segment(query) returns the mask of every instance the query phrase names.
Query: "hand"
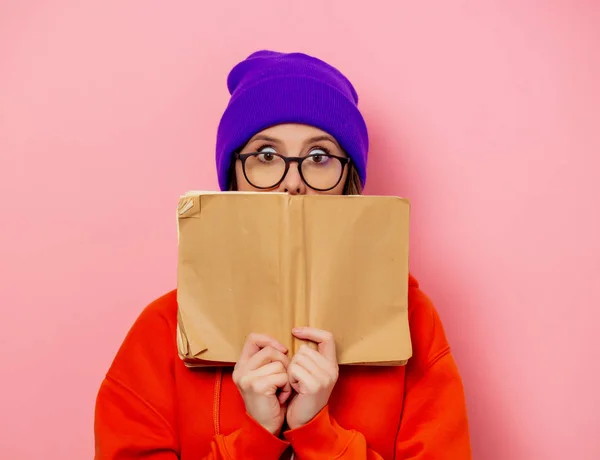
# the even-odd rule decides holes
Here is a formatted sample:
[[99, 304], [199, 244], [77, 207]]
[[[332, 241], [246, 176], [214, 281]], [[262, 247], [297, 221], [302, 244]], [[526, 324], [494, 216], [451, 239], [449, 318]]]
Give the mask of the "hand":
[[294, 429], [307, 423], [315, 417], [327, 404], [332, 391], [337, 381], [339, 372], [334, 339], [331, 333], [309, 327], [293, 329], [292, 333], [297, 338], [311, 341], [318, 344], [318, 351], [307, 346], [302, 345], [288, 367], [289, 380], [292, 387], [297, 394], [288, 404], [286, 420], [290, 428]]
[[285, 404], [291, 393], [291, 389], [287, 372], [290, 361], [286, 355], [287, 349], [273, 338], [264, 335], [252, 334], [247, 338], [239, 359], [235, 366], [232, 377], [241, 394], [248, 414], [267, 430], [273, 434], [278, 434], [285, 420], [286, 410]]

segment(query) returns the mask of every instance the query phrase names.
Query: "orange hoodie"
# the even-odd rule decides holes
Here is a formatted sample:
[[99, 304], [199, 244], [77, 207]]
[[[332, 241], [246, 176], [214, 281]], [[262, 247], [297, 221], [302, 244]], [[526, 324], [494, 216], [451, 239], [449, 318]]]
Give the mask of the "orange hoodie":
[[411, 276], [409, 292], [409, 315], [413, 346], [413, 356], [406, 367], [343, 367], [328, 405], [309, 424], [284, 432], [280, 439], [264, 429], [247, 414], [241, 397], [232, 380], [230, 369], [188, 370], [178, 357], [176, 349], [176, 291], [169, 293], [147, 307], [130, 330], [103, 382], [98, 395], [95, 416], [96, 459], [109, 460], [147, 459], [152, 460], [189, 460], [214, 459], [275, 460], [289, 457], [293, 451], [296, 459], [471, 459], [471, 453], [463, 386], [438, 316], [431, 303]]

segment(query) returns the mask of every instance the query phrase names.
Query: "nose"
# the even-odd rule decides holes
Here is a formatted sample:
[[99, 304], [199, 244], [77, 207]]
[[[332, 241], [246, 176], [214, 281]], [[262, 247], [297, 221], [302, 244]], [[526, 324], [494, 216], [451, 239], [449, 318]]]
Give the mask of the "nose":
[[279, 190], [281, 192], [287, 193], [291, 195], [301, 195], [306, 194], [306, 186], [301, 177], [298, 167], [297, 163], [291, 164], [287, 173], [284, 179], [280, 185]]

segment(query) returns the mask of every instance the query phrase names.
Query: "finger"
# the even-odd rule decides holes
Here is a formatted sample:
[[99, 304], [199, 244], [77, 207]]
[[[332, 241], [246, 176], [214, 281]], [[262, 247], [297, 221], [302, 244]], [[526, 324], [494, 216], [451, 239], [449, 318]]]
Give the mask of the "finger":
[[252, 378], [256, 377], [261, 377], [271, 375], [273, 374], [286, 373], [286, 366], [280, 361], [273, 361], [255, 369], [251, 371], [247, 376]]
[[[293, 359], [293, 363], [299, 365], [307, 371], [314, 377], [316, 381], [321, 383], [328, 386], [332, 377], [329, 374], [326, 369], [321, 368], [312, 358], [306, 355], [302, 354], [296, 354]], [[327, 361], [325, 365], [330, 365]]]
[[287, 370], [290, 361], [289, 357], [280, 351], [270, 346], [267, 346], [255, 354], [248, 360], [247, 365], [248, 370], [251, 371], [259, 368], [269, 363], [274, 362], [281, 362]]
[[274, 375], [283, 374], [287, 375], [287, 370], [280, 361], [269, 363], [257, 369], [247, 373], [240, 378], [236, 383], [242, 390], [247, 390], [252, 388], [253, 384], [257, 381], [269, 376]]
[[289, 382], [289, 377], [286, 372], [286, 376], [288, 380], [286, 385], [282, 388], [278, 396], [279, 404], [283, 404], [288, 400], [292, 393], [292, 388]]
[[273, 374], [254, 379], [249, 386], [254, 392], [258, 394], [271, 395], [275, 395], [279, 388], [285, 388], [289, 383], [289, 378], [287, 373], [281, 373], [279, 374]]
[[297, 363], [293, 363], [288, 370], [288, 373], [290, 377], [290, 383], [293, 387], [298, 388], [297, 392], [303, 388], [307, 391], [310, 392], [316, 391], [319, 386], [318, 382], [304, 367]]
[[305, 345], [302, 345], [295, 356], [295, 357], [299, 355], [304, 355], [310, 358], [320, 367], [324, 369], [331, 370], [337, 364], [334, 362], [330, 362], [327, 358], [317, 351]]
[[333, 336], [330, 332], [310, 327], [301, 327], [292, 329], [292, 334], [297, 338], [311, 341], [318, 344], [318, 351], [331, 361], [337, 362], [337, 359], [335, 343]]
[[287, 348], [273, 338], [269, 336], [262, 334], [250, 334], [247, 338], [244, 344], [240, 357], [239, 361], [247, 360], [262, 349], [268, 346], [270, 346], [278, 350], [283, 353], [287, 353]]

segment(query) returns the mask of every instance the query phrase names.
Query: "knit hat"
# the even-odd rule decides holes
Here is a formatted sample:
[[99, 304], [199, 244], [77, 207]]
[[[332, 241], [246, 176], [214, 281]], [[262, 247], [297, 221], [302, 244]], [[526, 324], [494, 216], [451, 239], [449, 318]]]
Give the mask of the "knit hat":
[[296, 123], [310, 125], [320, 129], [334, 137], [349, 156], [358, 172], [362, 185], [366, 184], [366, 170], [369, 142], [366, 124], [357, 106], [358, 96], [350, 81], [337, 69], [317, 58], [301, 53], [285, 53], [263, 50], [254, 53], [234, 67], [229, 74], [227, 84], [231, 98], [219, 124], [216, 145], [216, 163], [220, 190], [227, 190], [234, 152], [244, 146], [253, 135], [269, 127], [284, 123]]

